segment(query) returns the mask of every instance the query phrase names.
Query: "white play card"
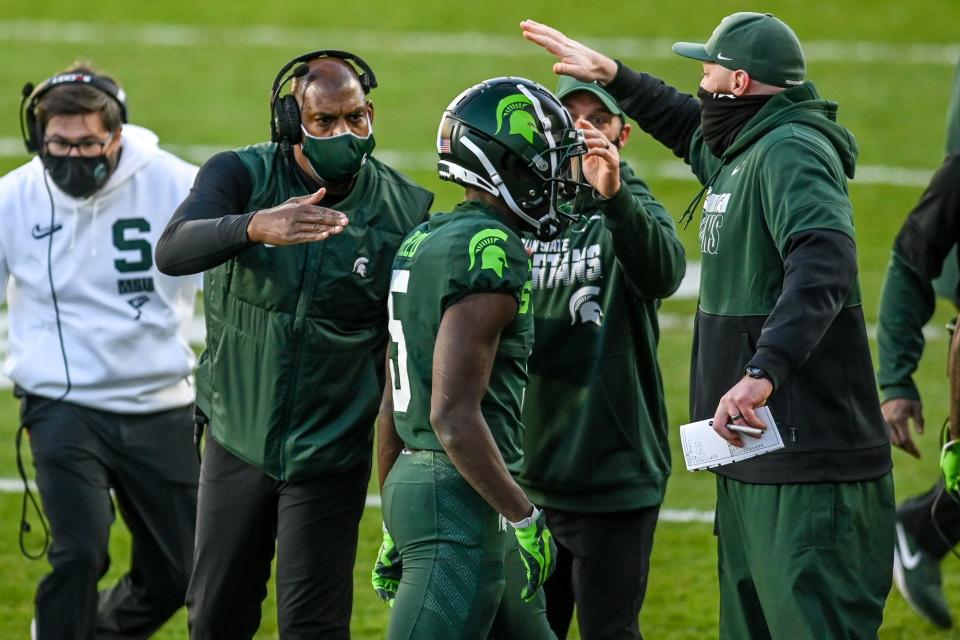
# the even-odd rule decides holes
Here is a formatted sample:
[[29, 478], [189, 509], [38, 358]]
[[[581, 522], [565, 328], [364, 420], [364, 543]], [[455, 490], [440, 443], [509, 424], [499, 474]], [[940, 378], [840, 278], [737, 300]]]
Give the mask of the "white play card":
[[713, 430], [712, 420], [704, 420], [680, 426], [680, 433], [683, 452], [688, 471], [695, 471], [733, 463], [784, 448], [784, 445], [772, 415], [767, 407], [760, 407], [755, 410], [757, 417], [767, 425], [760, 438], [754, 438], [740, 433], [745, 446], [741, 448], [729, 444]]

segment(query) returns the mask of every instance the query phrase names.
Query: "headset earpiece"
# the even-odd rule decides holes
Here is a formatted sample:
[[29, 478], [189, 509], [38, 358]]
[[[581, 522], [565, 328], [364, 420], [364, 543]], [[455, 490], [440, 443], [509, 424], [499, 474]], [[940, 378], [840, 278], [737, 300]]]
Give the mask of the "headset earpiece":
[[285, 142], [291, 145], [299, 144], [302, 138], [300, 109], [296, 98], [289, 94], [284, 96], [275, 103], [274, 122], [275, 134], [274, 142]]

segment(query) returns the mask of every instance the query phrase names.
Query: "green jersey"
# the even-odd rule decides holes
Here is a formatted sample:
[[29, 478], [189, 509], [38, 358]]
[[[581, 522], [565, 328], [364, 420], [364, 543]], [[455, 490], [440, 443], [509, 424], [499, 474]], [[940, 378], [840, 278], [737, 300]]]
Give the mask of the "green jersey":
[[492, 207], [476, 201], [465, 201], [452, 212], [435, 214], [406, 237], [394, 259], [389, 302], [390, 353], [395, 425], [399, 437], [410, 449], [444, 451], [430, 423], [434, 346], [443, 315], [450, 306], [474, 293], [504, 293], [514, 297], [518, 304], [518, 314], [502, 333], [492, 369], [487, 393], [481, 403], [482, 414], [508, 467], [516, 472], [522, 462], [520, 409], [527, 378], [526, 365], [533, 343], [533, 324], [529, 301], [531, 283], [528, 257], [519, 236], [500, 220]]

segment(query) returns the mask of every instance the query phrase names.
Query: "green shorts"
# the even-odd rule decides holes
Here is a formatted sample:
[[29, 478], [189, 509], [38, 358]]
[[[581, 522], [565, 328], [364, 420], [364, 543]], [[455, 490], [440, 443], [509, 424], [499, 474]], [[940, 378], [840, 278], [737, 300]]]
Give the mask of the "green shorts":
[[718, 568], [720, 588], [720, 638], [730, 640], [784, 638], [795, 640], [834, 638], [876, 638], [886, 598], [891, 586], [895, 507], [892, 475], [888, 474], [876, 480], [859, 482], [773, 485], [744, 483], [717, 475], [717, 496]]
[[440, 452], [419, 451], [400, 454], [385, 483], [383, 493], [384, 521], [394, 540], [402, 560], [403, 571], [389, 625], [388, 636], [389, 640], [429, 639], [486, 638], [491, 628], [505, 586], [504, 559], [505, 545], [510, 539], [500, 526], [499, 516], [459, 473], [446, 455]]

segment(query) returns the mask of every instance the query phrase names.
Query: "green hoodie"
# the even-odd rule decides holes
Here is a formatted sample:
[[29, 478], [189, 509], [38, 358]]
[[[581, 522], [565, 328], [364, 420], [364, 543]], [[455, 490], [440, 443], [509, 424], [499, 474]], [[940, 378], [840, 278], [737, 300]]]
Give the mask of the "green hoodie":
[[837, 105], [821, 99], [812, 83], [808, 82], [775, 95], [752, 119], [720, 159], [710, 153], [698, 128], [691, 139], [688, 159], [695, 174], [708, 188], [700, 224], [701, 266], [700, 302], [696, 319], [691, 374], [691, 413], [694, 421], [712, 417], [721, 397], [741, 379], [746, 365], [761, 367], [772, 377], [775, 388], [767, 403], [784, 439], [784, 450], [717, 469], [717, 473], [743, 481], [765, 483], [859, 481], [880, 477], [891, 468], [889, 439], [879, 409], [858, 284], [852, 210], [845, 177], [853, 177], [857, 153], [854, 137], [836, 122]]

